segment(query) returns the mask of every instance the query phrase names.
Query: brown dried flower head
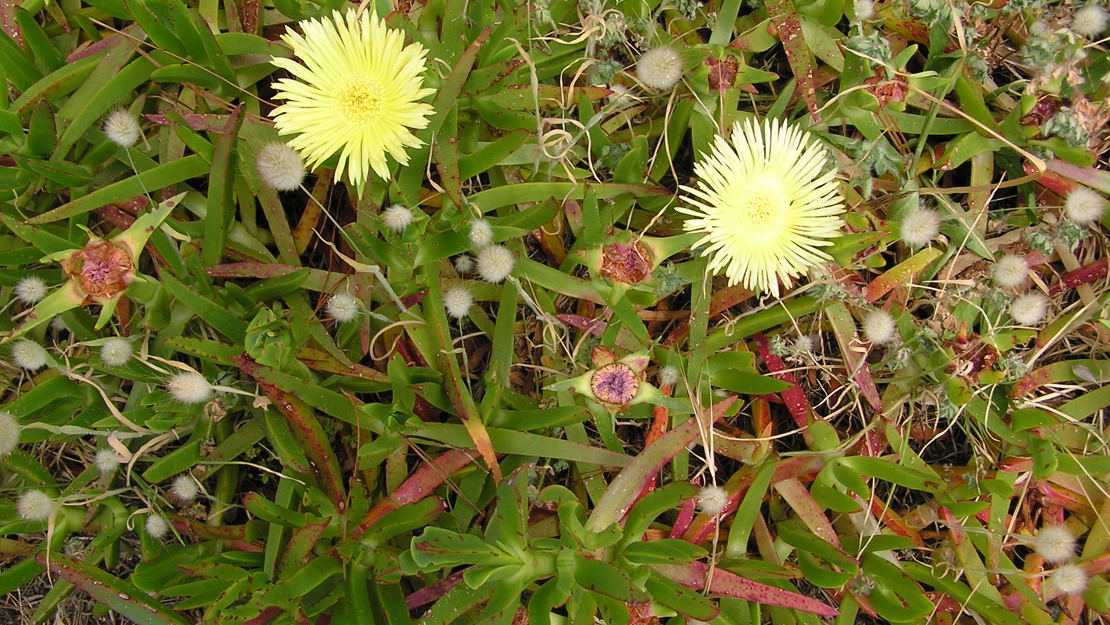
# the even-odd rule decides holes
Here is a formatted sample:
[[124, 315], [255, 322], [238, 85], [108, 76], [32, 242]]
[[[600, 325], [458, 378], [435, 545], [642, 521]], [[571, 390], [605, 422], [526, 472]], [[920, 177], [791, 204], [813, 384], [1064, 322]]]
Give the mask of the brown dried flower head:
[[79, 283], [86, 296], [86, 304], [113, 298], [123, 292], [134, 277], [134, 265], [129, 250], [121, 245], [102, 239], [93, 239], [81, 250], [75, 252], [61, 263], [65, 272]]
[[652, 267], [651, 254], [645, 246], [638, 242], [633, 242], [628, 245], [617, 243], [606, 244], [603, 248], [600, 272], [601, 276], [612, 281], [627, 284], [637, 284], [646, 280], [651, 276]]

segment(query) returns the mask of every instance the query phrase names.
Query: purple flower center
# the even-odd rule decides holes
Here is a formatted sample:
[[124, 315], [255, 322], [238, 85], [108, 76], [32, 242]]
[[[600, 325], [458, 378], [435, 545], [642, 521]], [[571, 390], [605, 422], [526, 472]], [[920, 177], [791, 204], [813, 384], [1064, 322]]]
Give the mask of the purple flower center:
[[640, 381], [631, 368], [624, 363], [616, 362], [607, 365], [595, 371], [590, 380], [591, 388], [595, 396], [599, 401], [610, 404], [623, 405], [631, 401], [638, 392]]

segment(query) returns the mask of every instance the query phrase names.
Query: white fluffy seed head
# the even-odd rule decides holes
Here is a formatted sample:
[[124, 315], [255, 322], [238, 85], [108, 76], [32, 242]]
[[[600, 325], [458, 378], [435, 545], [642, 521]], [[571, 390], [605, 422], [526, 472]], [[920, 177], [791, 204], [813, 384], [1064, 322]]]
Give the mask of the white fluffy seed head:
[[471, 224], [468, 235], [470, 241], [476, 249], [481, 249], [491, 244], [493, 240], [493, 232], [490, 223], [484, 219], [478, 219]]
[[1091, 39], [1098, 37], [1107, 27], [1110, 22], [1110, 17], [1105, 9], [1092, 0], [1083, 7], [1074, 13], [1071, 23], [1071, 29], [1077, 33]]
[[477, 253], [477, 269], [481, 278], [492, 283], [500, 283], [508, 277], [512, 270], [515, 262], [512, 252], [506, 247], [499, 245], [490, 245]]
[[793, 347], [795, 352], [798, 354], [806, 354], [813, 351], [813, 338], [809, 335], [803, 334], [795, 338]]
[[674, 386], [679, 380], [680, 373], [677, 367], [669, 365], [662, 367], [659, 371], [659, 377], [660, 385], [665, 386]]
[[194, 404], [203, 402], [209, 399], [212, 393], [212, 388], [208, 381], [200, 374], [193, 372], [182, 372], [172, 376], [166, 385], [167, 389], [176, 400], [188, 404]]
[[125, 109], [116, 109], [107, 116], [103, 125], [103, 131], [110, 141], [123, 148], [130, 147], [138, 141], [141, 133], [138, 122], [134, 115]]
[[1075, 595], [1083, 592], [1087, 587], [1089, 577], [1085, 570], [1080, 566], [1075, 564], [1065, 564], [1054, 569], [1048, 579], [1053, 589], [1064, 595]]
[[184, 503], [192, 502], [196, 497], [199, 491], [199, 488], [195, 480], [188, 475], [183, 474], [175, 478], [170, 487], [170, 494], [178, 500]]
[[131, 359], [133, 352], [131, 341], [125, 338], [119, 337], [111, 337], [104, 342], [101, 346], [100, 353], [101, 360], [107, 365], [115, 367], [119, 367], [124, 365]]
[[100, 472], [105, 473], [112, 471], [120, 465], [120, 459], [114, 451], [109, 449], [101, 449], [96, 452], [94, 460], [94, 465]]
[[464, 274], [468, 273], [474, 269], [474, 260], [468, 255], [463, 254], [455, 259], [454, 264], [456, 271], [460, 274]]
[[862, 328], [865, 336], [871, 343], [878, 344], [884, 344], [890, 342], [895, 338], [897, 329], [895, 321], [891, 315], [887, 312], [882, 310], [873, 310], [865, 315], [862, 322]]
[[900, 227], [900, 237], [908, 245], [915, 247], [920, 247], [928, 244], [938, 235], [941, 221], [940, 214], [931, 209], [919, 208], [910, 212], [904, 217]]
[[1048, 309], [1049, 299], [1042, 294], [1034, 292], [1030, 292], [1014, 298], [1010, 304], [1009, 312], [1014, 321], [1021, 325], [1030, 326], [1038, 324], [1045, 318]]
[[413, 214], [411, 210], [401, 205], [394, 205], [389, 207], [382, 212], [382, 218], [384, 226], [391, 230], [399, 232], [404, 230], [413, 220]]
[[1073, 557], [1076, 545], [1076, 538], [1064, 525], [1050, 525], [1041, 528], [1031, 540], [1031, 545], [1037, 554], [1041, 556], [1046, 561], [1053, 564], [1065, 563]]
[[31, 371], [37, 370], [48, 364], [49, 358], [47, 351], [39, 344], [33, 341], [26, 339], [21, 339], [13, 344], [11, 350], [12, 359], [18, 366]]
[[0, 411], [0, 456], [4, 456], [8, 455], [14, 451], [18, 445], [21, 430], [21, 426], [15, 418], [7, 411]]
[[677, 50], [670, 46], [664, 45], [647, 51], [639, 59], [636, 66], [636, 74], [638, 79], [649, 88], [662, 91], [671, 89], [682, 78], [683, 68], [683, 61]]
[[873, 0], [854, 0], [853, 4], [855, 13], [858, 20], [863, 21], [871, 19], [874, 14], [874, 4]]
[[470, 291], [464, 286], [456, 286], [446, 291], [443, 296], [443, 301], [447, 314], [454, 319], [460, 319], [466, 316], [473, 302], [473, 297]]
[[150, 513], [147, 517], [146, 521], [144, 525], [147, 534], [156, 539], [161, 539], [168, 533], [169, 527], [167, 521], [161, 515]]
[[305, 163], [300, 154], [283, 142], [271, 142], [262, 147], [258, 153], [256, 163], [259, 176], [265, 184], [279, 191], [291, 191], [300, 188], [306, 173]]
[[30, 306], [35, 304], [44, 299], [47, 294], [47, 286], [43, 280], [36, 276], [28, 276], [18, 281], [13, 290], [13, 294], [22, 304]]
[[34, 521], [43, 521], [48, 519], [53, 509], [54, 503], [52, 498], [47, 494], [39, 490], [29, 490], [21, 496], [17, 503], [17, 511], [22, 519]]
[[726, 490], [719, 486], [708, 486], [700, 489], [698, 496], [698, 503], [701, 511], [711, 516], [717, 516], [724, 510], [729, 501], [729, 496]]
[[1107, 200], [1096, 192], [1086, 187], [1076, 186], [1068, 195], [1065, 201], [1065, 214], [1071, 220], [1082, 225], [1093, 223], [1101, 218], [1107, 206]]
[[1012, 288], [1017, 287], [1025, 283], [1028, 277], [1029, 271], [1029, 267], [1024, 257], [1016, 254], [1007, 254], [998, 259], [992, 269], [992, 278], [997, 285], [1004, 288]]
[[358, 315], [360, 311], [360, 305], [357, 299], [349, 293], [337, 293], [330, 297], [326, 305], [326, 311], [328, 315], [340, 323], [345, 323], [354, 320]]

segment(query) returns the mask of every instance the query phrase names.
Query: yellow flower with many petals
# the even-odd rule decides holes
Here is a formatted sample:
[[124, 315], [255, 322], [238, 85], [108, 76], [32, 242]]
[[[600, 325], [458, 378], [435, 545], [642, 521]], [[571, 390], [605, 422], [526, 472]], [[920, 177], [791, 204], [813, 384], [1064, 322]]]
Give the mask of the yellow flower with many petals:
[[276, 99], [285, 101], [271, 112], [280, 135], [296, 134], [287, 144], [302, 154], [313, 169], [338, 152], [337, 176], [342, 177], [345, 171], [360, 195], [371, 170], [382, 179], [389, 176], [386, 154], [403, 165], [408, 163], [407, 148], [418, 147], [424, 143], [409, 130], [426, 128], [433, 107], [418, 101], [434, 92], [422, 85], [426, 51], [419, 43], [405, 45], [403, 31], [387, 28], [383, 21], [367, 11], [360, 15], [353, 8], [344, 14], [337, 11], [329, 18], [305, 20], [299, 24], [302, 34], [289, 30], [282, 38], [301, 62], [285, 58], [273, 58], [272, 63], [294, 76], [275, 81]]
[[681, 198], [693, 208], [679, 207], [677, 211], [694, 217], [685, 221], [684, 229], [705, 234], [696, 244], [709, 259], [710, 271], [726, 273], [730, 286], [739, 283], [750, 289], [779, 295], [779, 280], [787, 286], [810, 267], [831, 259], [821, 248], [831, 244], [842, 223], [843, 204], [833, 170], [826, 171], [827, 150], [810, 142], [806, 133], [783, 122], [750, 120], [734, 125], [730, 142], [718, 134], [711, 147], [711, 151], [694, 164], [696, 185], [681, 187], [688, 194]]

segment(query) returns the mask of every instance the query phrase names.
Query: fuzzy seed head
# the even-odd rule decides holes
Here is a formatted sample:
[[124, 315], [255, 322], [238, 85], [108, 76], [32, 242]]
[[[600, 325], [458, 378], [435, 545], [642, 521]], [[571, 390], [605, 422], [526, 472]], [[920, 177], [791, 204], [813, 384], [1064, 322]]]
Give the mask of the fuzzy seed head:
[[477, 253], [477, 269], [481, 278], [492, 283], [499, 283], [506, 279], [512, 271], [515, 261], [512, 252], [506, 247], [499, 245], [490, 245]]
[[271, 142], [262, 147], [259, 151], [256, 162], [258, 174], [264, 183], [279, 191], [292, 191], [300, 188], [306, 173], [305, 164], [301, 155], [283, 142]]
[[103, 131], [108, 139], [120, 147], [125, 148], [130, 147], [136, 143], [141, 135], [141, 131], [137, 120], [133, 114], [124, 109], [117, 109], [108, 115], [103, 125]]
[[681, 78], [683, 71], [683, 61], [678, 52], [672, 47], [665, 45], [650, 49], [642, 55], [636, 65], [636, 76], [643, 84], [652, 89], [661, 91], [671, 89]]
[[890, 342], [895, 338], [897, 329], [895, 321], [891, 315], [887, 312], [882, 310], [874, 310], [866, 314], [861, 325], [865, 336], [871, 343], [878, 344], [884, 344]]
[[470, 291], [464, 286], [456, 286], [446, 291], [443, 296], [443, 301], [447, 314], [454, 319], [460, 319], [466, 316], [473, 302], [473, 297]]
[[460, 274], [464, 274], [468, 273], [474, 269], [474, 260], [468, 255], [463, 254], [455, 259], [454, 264], [456, 271]]
[[1064, 595], [1073, 595], [1081, 593], [1086, 589], [1089, 577], [1085, 570], [1081, 566], [1074, 564], [1065, 564], [1056, 568], [1049, 576], [1048, 581], [1055, 590]]
[[48, 364], [49, 358], [47, 351], [39, 344], [31, 340], [25, 339], [21, 339], [13, 344], [11, 350], [11, 355], [13, 360], [18, 366], [31, 371], [37, 370]]
[[47, 293], [47, 286], [43, 280], [36, 276], [28, 276], [20, 280], [15, 286], [13, 290], [14, 296], [23, 304], [28, 306], [33, 305], [44, 299]]
[[1031, 541], [1031, 545], [1038, 555], [1048, 562], [1054, 564], [1060, 564], [1068, 561], [1073, 557], [1076, 545], [1076, 538], [1064, 525], [1051, 525], [1041, 528]]
[[814, 342], [812, 336], [803, 334], [795, 338], [793, 346], [794, 350], [797, 354], [807, 354], [812, 352]]
[[679, 380], [680, 373], [677, 367], [668, 365], [663, 367], [659, 371], [659, 381], [662, 386], [674, 386]]
[[719, 515], [729, 503], [729, 496], [726, 490], [719, 486], [708, 486], [703, 488], [699, 491], [698, 498], [698, 503], [700, 508], [704, 513], [714, 517]]
[[1031, 292], [1014, 298], [1009, 309], [1010, 315], [1014, 321], [1023, 326], [1031, 326], [1039, 324], [1046, 316], [1049, 302], [1048, 298], [1039, 293]]
[[17, 511], [22, 519], [34, 521], [43, 521], [48, 519], [53, 509], [54, 503], [51, 497], [42, 491], [38, 490], [29, 490], [21, 496], [17, 503]]
[[208, 381], [200, 374], [193, 372], [182, 372], [172, 376], [166, 385], [167, 389], [176, 400], [188, 404], [195, 404], [207, 401], [212, 393], [212, 388]]
[[199, 491], [199, 487], [195, 480], [188, 475], [183, 474], [175, 478], [170, 487], [170, 494], [182, 503], [190, 503], [195, 499]]
[[1029, 271], [1029, 267], [1024, 257], [1016, 254], [1007, 254], [997, 260], [992, 270], [992, 278], [997, 285], [1004, 288], [1012, 288], [1017, 287], [1025, 283], [1028, 277]]
[[484, 219], [480, 219], [472, 222], [468, 235], [470, 241], [476, 249], [481, 249], [491, 244], [493, 240], [493, 232], [490, 223]]
[[131, 359], [133, 352], [131, 341], [125, 338], [119, 337], [112, 337], [105, 341], [101, 346], [100, 355], [102, 360], [107, 366], [118, 367], [125, 365]]
[[328, 301], [326, 305], [326, 311], [328, 315], [340, 323], [345, 323], [354, 320], [358, 315], [360, 311], [360, 305], [357, 299], [353, 295], [344, 292], [333, 295]]
[[150, 513], [147, 517], [144, 527], [148, 535], [156, 539], [161, 539], [168, 533], [169, 527], [167, 522], [161, 515]]
[[94, 466], [103, 473], [107, 473], [114, 470], [120, 463], [120, 459], [114, 451], [109, 449], [101, 449], [96, 452], [94, 460]]
[[873, 0], [854, 0], [854, 9], [857, 19], [861, 21], [865, 21], [871, 19], [874, 14], [874, 4]]
[[900, 227], [900, 238], [908, 245], [912, 247], [920, 247], [928, 244], [938, 235], [941, 221], [939, 213], [929, 209], [919, 208], [908, 213], [904, 218]]
[[0, 456], [4, 456], [8, 455], [14, 451], [18, 445], [21, 430], [21, 426], [15, 418], [7, 411], [0, 411]]
[[1110, 20], [1106, 9], [1100, 6], [1095, 1], [1090, 1], [1082, 8], [1075, 12], [1072, 18], [1071, 25], [1071, 29], [1077, 33], [1091, 39], [1098, 37], [1107, 27]]
[[1065, 214], [1071, 220], [1081, 225], [1086, 225], [1098, 221], [1105, 211], [1107, 204], [1106, 199], [1096, 192], [1086, 187], [1079, 186], [1073, 189], [1068, 195], [1065, 201]]
[[382, 213], [382, 218], [384, 226], [391, 230], [399, 232], [404, 230], [413, 220], [413, 214], [411, 210], [406, 207], [399, 205], [393, 205], [386, 209]]

